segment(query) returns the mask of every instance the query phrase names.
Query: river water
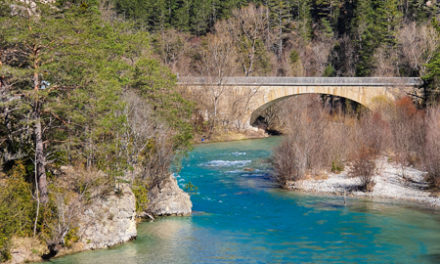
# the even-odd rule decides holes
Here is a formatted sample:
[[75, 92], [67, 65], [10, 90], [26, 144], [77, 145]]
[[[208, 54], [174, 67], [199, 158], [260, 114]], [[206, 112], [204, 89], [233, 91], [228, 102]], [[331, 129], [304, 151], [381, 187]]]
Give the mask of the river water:
[[200, 145], [195, 148], [183, 162], [183, 168], [178, 179], [180, 186], [190, 182], [198, 188], [192, 195], [194, 215], [190, 217], [173, 217], [160, 219], [150, 223], [143, 223], [138, 226], [138, 238], [134, 241], [111, 249], [86, 252], [52, 260], [55, 263], [76, 263], [111, 264], [150, 263], [154, 264], [171, 263], [371, 263], [440, 263], [440, 214], [427, 210], [418, 210], [404, 206], [390, 205], [364, 200], [349, 199], [344, 207], [343, 198], [297, 194], [277, 189], [270, 181], [270, 166], [267, 160], [270, 156], [272, 147], [281, 139], [274, 137], [267, 139]]

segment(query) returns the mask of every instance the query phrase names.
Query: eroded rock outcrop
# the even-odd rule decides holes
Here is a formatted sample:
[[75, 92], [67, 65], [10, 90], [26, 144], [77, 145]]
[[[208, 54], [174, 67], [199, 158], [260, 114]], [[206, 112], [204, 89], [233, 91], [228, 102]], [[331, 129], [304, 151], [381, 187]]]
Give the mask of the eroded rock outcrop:
[[161, 183], [154, 186], [150, 189], [148, 194], [149, 204], [147, 211], [147, 213], [151, 214], [155, 216], [165, 216], [174, 215], [185, 216], [191, 214], [192, 204], [190, 198], [190, 196], [181, 189], [180, 189], [174, 176], [170, 174], [169, 178], [165, 179]]
[[[110, 247], [133, 239], [137, 237], [136, 220], [136, 203], [135, 196], [128, 184], [122, 184], [110, 191], [105, 191], [106, 187], [97, 186], [90, 192], [91, 198], [87, 203], [79, 203], [75, 205], [72, 203], [74, 195], [68, 191], [68, 186], [75, 186], [74, 182], [83, 178], [90, 180], [106, 176], [100, 172], [95, 173], [75, 171], [71, 166], [62, 167], [57, 179], [61, 182], [58, 185], [63, 187], [71, 198], [70, 202], [60, 207], [59, 212], [65, 212], [66, 217], [70, 216], [75, 218], [71, 223], [71, 228], [75, 228], [75, 234], [77, 238], [71, 245], [64, 244], [60, 241], [48, 247], [40, 245], [42, 249], [36, 252], [33, 246], [19, 246], [23, 243], [13, 247], [13, 260], [9, 263], [21, 263], [25, 261], [40, 261], [41, 257], [46, 258], [64, 255], [86, 250]], [[146, 213], [156, 216], [167, 216], [174, 215], [185, 216], [191, 214], [192, 204], [189, 195], [180, 189], [174, 176], [170, 175], [159, 184], [151, 188], [148, 193], [149, 205]]]
[[90, 249], [105, 248], [128, 241], [135, 238], [137, 234], [135, 216], [136, 218], [136, 206], [135, 197], [128, 185], [122, 185], [119, 190], [96, 200], [85, 210], [83, 215], [79, 224], [80, 241], [83, 245], [83, 250]]

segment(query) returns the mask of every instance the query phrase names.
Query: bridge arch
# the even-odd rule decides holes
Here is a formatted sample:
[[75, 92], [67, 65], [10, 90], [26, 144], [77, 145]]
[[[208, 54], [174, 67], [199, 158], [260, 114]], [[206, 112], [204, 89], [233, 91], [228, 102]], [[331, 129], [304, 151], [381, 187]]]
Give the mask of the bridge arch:
[[[277, 104], [289, 98], [295, 97], [297, 96], [314, 94], [325, 95], [329, 95], [331, 94], [317, 93], [297, 93], [299, 94], [294, 94], [281, 97], [264, 104], [255, 109], [250, 115], [249, 124], [253, 126], [256, 124], [257, 119], [262, 116], [262, 115], [266, 109], [273, 105]], [[360, 105], [368, 109], [371, 109], [371, 106], [367, 106], [362, 104], [361, 102], [348, 98], [341, 96], [337, 96], [341, 98], [347, 99]]]

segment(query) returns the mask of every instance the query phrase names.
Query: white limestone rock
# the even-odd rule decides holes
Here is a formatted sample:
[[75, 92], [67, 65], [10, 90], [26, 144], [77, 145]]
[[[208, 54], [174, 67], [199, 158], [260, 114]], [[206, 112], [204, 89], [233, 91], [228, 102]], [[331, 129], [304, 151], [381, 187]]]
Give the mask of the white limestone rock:
[[100, 198], [92, 202], [92, 203], [85, 211], [81, 221], [79, 224], [80, 241], [83, 245], [83, 249], [94, 249], [110, 247], [136, 238], [137, 233], [136, 226], [136, 207], [135, 196], [128, 185], [124, 185], [118, 193], [112, 193], [104, 198]]
[[146, 212], [155, 216], [167, 216], [171, 215], [186, 216], [191, 214], [192, 206], [190, 196], [181, 189], [180, 189], [174, 176], [170, 175], [169, 179], [166, 179], [159, 184], [150, 189], [148, 193], [149, 205]]
[[15, 0], [13, 4], [10, 4], [11, 15], [14, 16], [20, 15], [21, 16], [34, 16], [38, 17], [40, 16], [37, 3], [38, 4], [50, 5], [52, 6], [57, 1], [53, 0]]

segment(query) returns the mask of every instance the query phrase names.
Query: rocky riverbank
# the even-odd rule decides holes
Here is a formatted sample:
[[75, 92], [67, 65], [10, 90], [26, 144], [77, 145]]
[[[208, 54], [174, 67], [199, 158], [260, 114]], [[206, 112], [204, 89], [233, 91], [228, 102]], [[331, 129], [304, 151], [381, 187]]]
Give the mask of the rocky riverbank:
[[[97, 196], [82, 210], [76, 211], [81, 215], [75, 216], [76, 222], [71, 230], [75, 230], [70, 235], [70, 242], [65, 236], [63, 244], [59, 243], [54, 243], [44, 247], [43, 243], [34, 238], [14, 238], [12, 242], [11, 255], [11, 260], [6, 263], [22, 263], [32, 261], [41, 261], [52, 257], [65, 255], [87, 250], [105, 248], [126, 242], [136, 238], [137, 233], [136, 226], [136, 205], [135, 197], [128, 184], [123, 184], [116, 190], [104, 196]], [[57, 210], [69, 210], [65, 207], [61, 207]]]
[[[139, 217], [136, 213], [136, 198], [128, 184], [120, 184], [117, 189], [105, 195], [95, 195], [90, 204], [85, 205], [84, 209], [77, 211], [81, 214], [76, 218], [78, 221], [75, 225], [76, 232], [72, 233], [74, 237], [69, 241], [69, 245], [65, 244], [57, 244], [49, 245], [49, 249], [43, 245], [43, 243], [33, 238], [14, 238], [12, 242], [11, 255], [11, 259], [7, 263], [12, 264], [33, 261], [41, 261], [45, 258], [56, 257], [87, 250], [105, 248], [120, 244], [136, 238], [137, 234], [136, 223], [136, 218]], [[151, 188], [148, 193], [149, 205], [148, 209], [145, 213], [152, 216], [187, 215], [191, 215], [192, 204], [189, 195], [180, 189], [174, 176], [171, 175], [159, 184]], [[75, 173], [71, 167], [65, 167], [64, 172], [74, 176]]]
[[343, 171], [339, 174], [327, 172], [318, 178], [309, 178], [295, 182], [291, 182], [287, 185], [289, 189], [307, 192], [327, 194], [343, 196], [344, 195], [355, 197], [366, 197], [383, 201], [397, 202], [417, 204], [426, 207], [440, 209], [440, 198], [438, 194], [429, 189], [429, 186], [425, 178], [426, 173], [417, 169], [410, 167], [404, 167], [388, 161], [386, 156], [376, 160], [376, 171], [373, 177], [375, 184], [371, 192], [364, 192], [359, 190], [360, 179], [349, 177], [347, 170]]

